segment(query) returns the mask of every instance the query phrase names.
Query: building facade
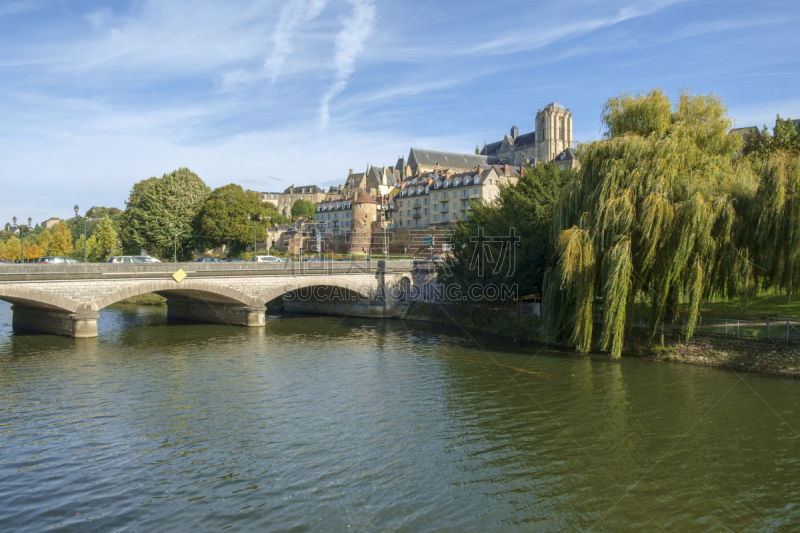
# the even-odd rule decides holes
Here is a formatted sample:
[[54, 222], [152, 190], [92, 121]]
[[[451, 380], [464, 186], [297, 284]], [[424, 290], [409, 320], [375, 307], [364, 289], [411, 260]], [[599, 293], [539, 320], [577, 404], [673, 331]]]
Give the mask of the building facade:
[[326, 191], [315, 185], [309, 185], [297, 187], [293, 185], [280, 193], [278, 201], [278, 210], [283, 216], [291, 217], [291, 209], [294, 202], [301, 199], [312, 203], [317, 204], [325, 200], [326, 196]]
[[494, 165], [486, 167], [478, 167], [467, 172], [438, 174], [433, 173], [402, 182], [399, 192], [393, 197], [396, 208], [394, 219], [396, 228], [421, 228], [441, 224], [446, 224], [468, 219], [471, 213], [470, 200], [479, 200], [486, 203], [494, 202], [498, 198], [500, 185], [512, 185], [518, 183], [520, 168], [508, 165]]
[[278, 208], [279, 204], [279, 201], [281, 193], [277, 192], [260, 192], [261, 201], [265, 203], [269, 203]]

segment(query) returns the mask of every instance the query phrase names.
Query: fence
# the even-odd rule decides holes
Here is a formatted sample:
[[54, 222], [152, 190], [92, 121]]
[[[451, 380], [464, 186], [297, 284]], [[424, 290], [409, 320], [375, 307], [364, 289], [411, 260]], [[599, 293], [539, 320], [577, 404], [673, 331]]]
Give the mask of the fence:
[[800, 320], [787, 318], [774, 318], [770, 317], [762, 320], [702, 319], [697, 328], [697, 333], [758, 340], [766, 340], [792, 342], [800, 342]]

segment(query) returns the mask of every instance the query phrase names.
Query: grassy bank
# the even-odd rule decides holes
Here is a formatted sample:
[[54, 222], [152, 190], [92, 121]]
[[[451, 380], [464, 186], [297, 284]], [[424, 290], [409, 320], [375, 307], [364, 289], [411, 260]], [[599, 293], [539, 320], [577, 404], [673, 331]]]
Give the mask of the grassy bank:
[[136, 305], [159, 306], [166, 306], [167, 302], [167, 299], [154, 293], [146, 293], [119, 301], [116, 305]]

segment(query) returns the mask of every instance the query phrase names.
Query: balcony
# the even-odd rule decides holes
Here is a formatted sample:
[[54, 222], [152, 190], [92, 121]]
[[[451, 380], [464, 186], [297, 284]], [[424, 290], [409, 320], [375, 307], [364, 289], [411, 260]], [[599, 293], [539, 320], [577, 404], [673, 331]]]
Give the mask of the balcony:
[[412, 216], [412, 218], [416, 219], [420, 219], [422, 215], [418, 212], [415, 212]]

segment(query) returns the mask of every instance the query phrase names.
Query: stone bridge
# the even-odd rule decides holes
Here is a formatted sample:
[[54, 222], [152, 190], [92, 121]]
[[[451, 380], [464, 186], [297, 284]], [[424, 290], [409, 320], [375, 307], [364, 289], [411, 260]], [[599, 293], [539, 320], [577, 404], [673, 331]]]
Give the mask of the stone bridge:
[[[149, 292], [167, 297], [168, 315], [173, 318], [248, 326], [264, 326], [266, 303], [287, 294], [294, 300], [305, 297], [318, 301], [329, 298], [370, 309], [369, 316], [392, 317], [403, 295], [413, 283], [411, 261], [326, 261], [310, 262], [255, 263], [133, 263], [0, 265], [0, 299], [12, 303], [14, 327], [76, 337], [97, 337], [98, 310], [121, 300]], [[180, 271], [186, 276], [174, 275]]]

